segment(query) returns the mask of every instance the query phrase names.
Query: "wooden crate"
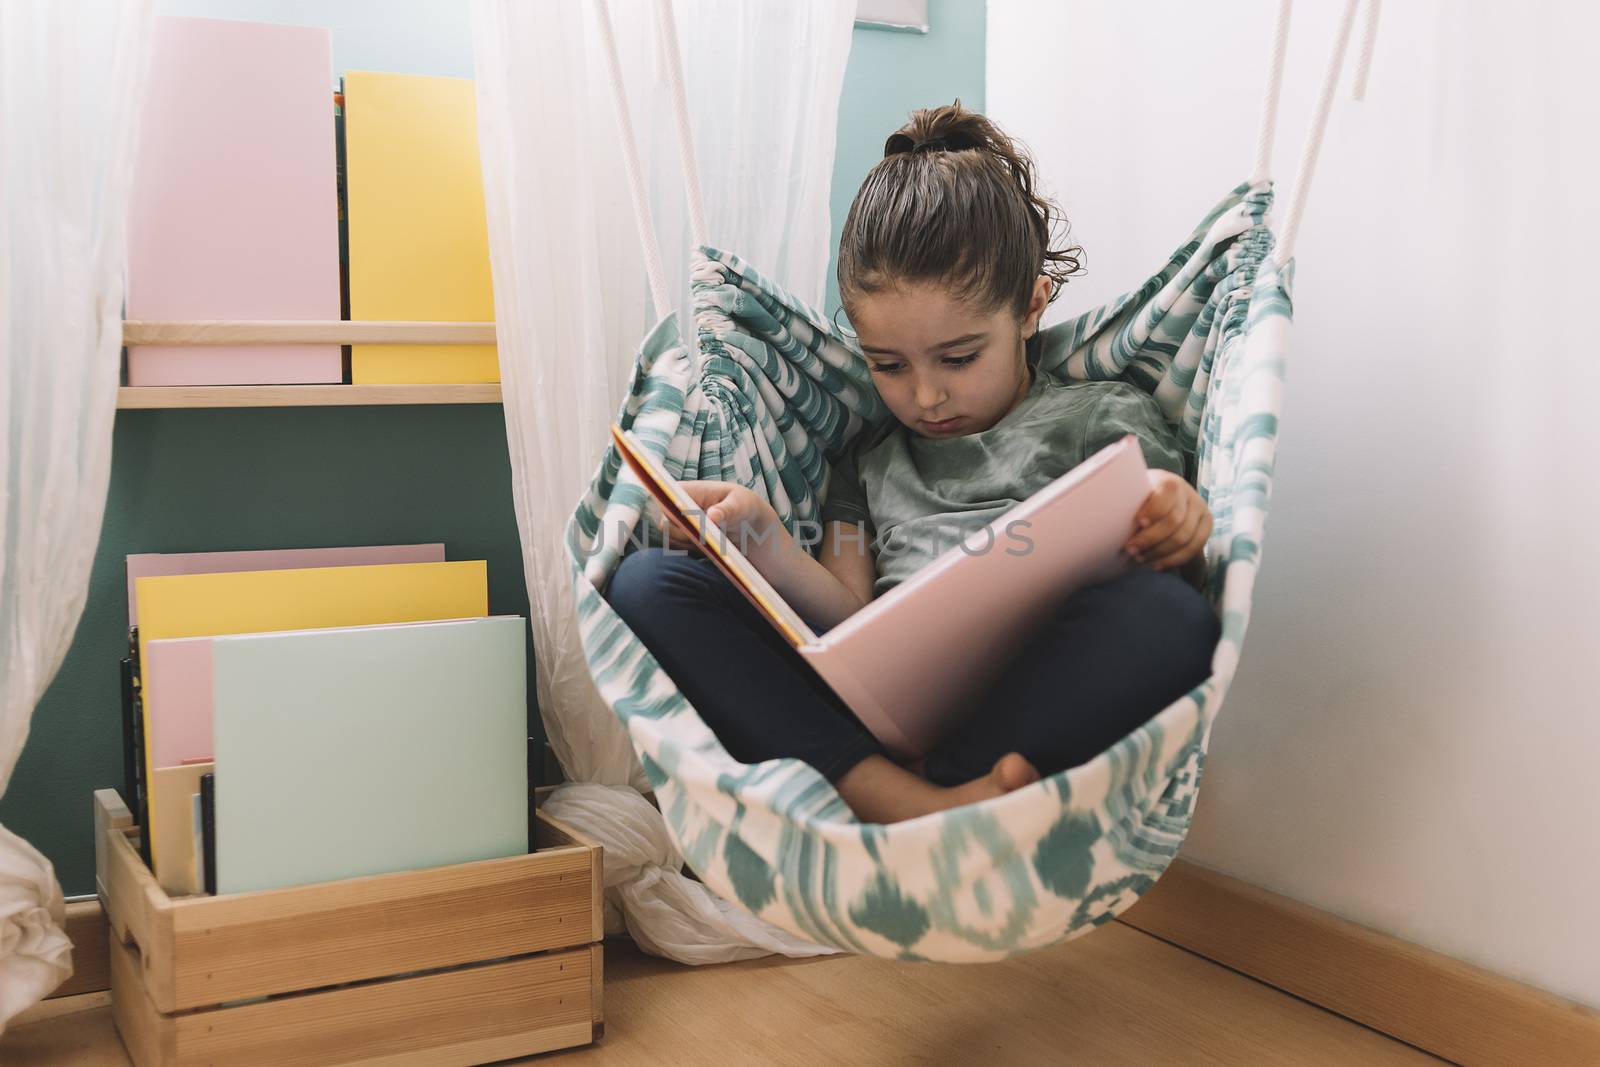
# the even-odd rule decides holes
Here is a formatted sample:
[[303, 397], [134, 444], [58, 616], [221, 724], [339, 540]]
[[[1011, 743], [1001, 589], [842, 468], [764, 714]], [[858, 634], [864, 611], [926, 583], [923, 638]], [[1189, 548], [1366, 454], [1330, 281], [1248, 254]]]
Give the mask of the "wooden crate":
[[535, 852], [523, 856], [265, 891], [215, 896], [169, 898], [137, 854], [134, 820], [114, 789], [95, 793], [97, 881], [110, 930], [113, 1019], [137, 1067], [358, 1064], [473, 1065], [590, 1043], [603, 1033], [601, 848], [538, 811]]

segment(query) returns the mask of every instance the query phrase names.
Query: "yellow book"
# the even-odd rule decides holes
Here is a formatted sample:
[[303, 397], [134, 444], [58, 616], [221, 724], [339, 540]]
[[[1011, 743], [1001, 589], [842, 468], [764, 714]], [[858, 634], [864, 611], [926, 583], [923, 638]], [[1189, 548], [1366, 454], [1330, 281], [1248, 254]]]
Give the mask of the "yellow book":
[[[474, 83], [468, 79], [352, 71], [344, 79], [349, 255], [350, 316], [352, 320], [407, 321], [494, 321], [494, 310], [476, 122]], [[352, 345], [352, 381], [357, 384], [396, 383], [498, 383], [497, 349], [487, 345], [360, 345]]]
[[[137, 578], [140, 665], [148, 665], [147, 645], [152, 640], [484, 617], [488, 614], [486, 561], [463, 561], [201, 574]], [[144, 737], [153, 737], [152, 718], [160, 713], [161, 680], [145, 667], [141, 683]], [[147, 826], [156, 826], [164, 816], [155, 812], [159, 796], [154, 789], [147, 791]], [[169, 875], [161, 870], [162, 857], [152, 848], [152, 867], [164, 885]], [[146, 745], [146, 782], [155, 782], [151, 745]]]

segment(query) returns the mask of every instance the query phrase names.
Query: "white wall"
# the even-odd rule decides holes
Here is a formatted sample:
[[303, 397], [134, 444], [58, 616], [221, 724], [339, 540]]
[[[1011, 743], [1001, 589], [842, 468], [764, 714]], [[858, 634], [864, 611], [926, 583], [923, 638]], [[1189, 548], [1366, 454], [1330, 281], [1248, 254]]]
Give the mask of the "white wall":
[[248, 0], [155, 0], [155, 14], [328, 27], [332, 32], [332, 62], [330, 85], [347, 70], [373, 70], [472, 78], [474, 69], [467, 3], [444, 3], [432, 0]]
[[[1599, 349], [1592, 334], [1600, 219], [1596, 206], [1600, 9], [1588, 4], [1414, 1], [1385, 4], [1367, 103], [1339, 96], [1298, 244], [1295, 338], [1272, 515], [1242, 670], [1217, 727], [1188, 858], [1418, 943], [1600, 1007], [1600, 623]], [[1086, 247], [1091, 274], [1072, 283], [1054, 316], [1072, 314], [1133, 286], [1165, 258], [1214, 200], [1249, 174], [1274, 4], [989, 0], [988, 112], [1034, 148]], [[1288, 188], [1341, 4], [1297, 4], [1274, 176]]]

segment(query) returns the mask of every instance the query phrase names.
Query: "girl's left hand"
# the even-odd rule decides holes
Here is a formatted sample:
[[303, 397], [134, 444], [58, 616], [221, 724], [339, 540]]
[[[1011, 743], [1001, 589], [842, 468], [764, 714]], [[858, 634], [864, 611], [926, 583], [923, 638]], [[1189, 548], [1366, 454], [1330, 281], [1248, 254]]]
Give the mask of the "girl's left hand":
[[1202, 553], [1214, 523], [1208, 508], [1195, 489], [1178, 475], [1162, 470], [1148, 471], [1151, 489], [1136, 517], [1137, 531], [1124, 547], [1136, 560], [1158, 570], [1180, 567]]

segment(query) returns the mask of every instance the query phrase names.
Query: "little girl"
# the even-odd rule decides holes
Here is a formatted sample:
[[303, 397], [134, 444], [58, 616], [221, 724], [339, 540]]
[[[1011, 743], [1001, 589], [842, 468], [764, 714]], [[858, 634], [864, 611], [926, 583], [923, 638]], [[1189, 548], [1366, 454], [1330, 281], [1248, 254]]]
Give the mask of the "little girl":
[[606, 589], [607, 600], [656, 657], [732, 756], [745, 763], [795, 756], [818, 768], [862, 821], [889, 823], [1000, 795], [1095, 757], [1205, 678], [1220, 629], [1211, 607], [1180, 573], [1194, 574], [1212, 525], [1206, 505], [1183, 477], [1183, 452], [1151, 396], [1127, 383], [1062, 381], [1035, 368], [1040, 318], [1062, 282], [1078, 269], [1077, 248], [1051, 249], [1053, 205], [1035, 192], [1032, 160], [991, 122], [957, 104], [920, 111], [886, 142], [884, 157], [867, 176], [845, 221], [837, 267], [841, 298], [892, 421], [862, 435], [834, 464], [821, 512], [824, 534], [816, 556], [785, 531], [771, 505], [741, 485], [713, 481], [685, 482], [685, 489], [819, 635], [912, 574], [974, 527], [988, 523], [1103, 447], [1131, 433], [1140, 441], [1150, 472], [1150, 490], [1125, 549], [1140, 566], [1067, 598], [1001, 669], [985, 700], [916, 767], [899, 766], [835, 695], [707, 559], [656, 547], [624, 557]]

